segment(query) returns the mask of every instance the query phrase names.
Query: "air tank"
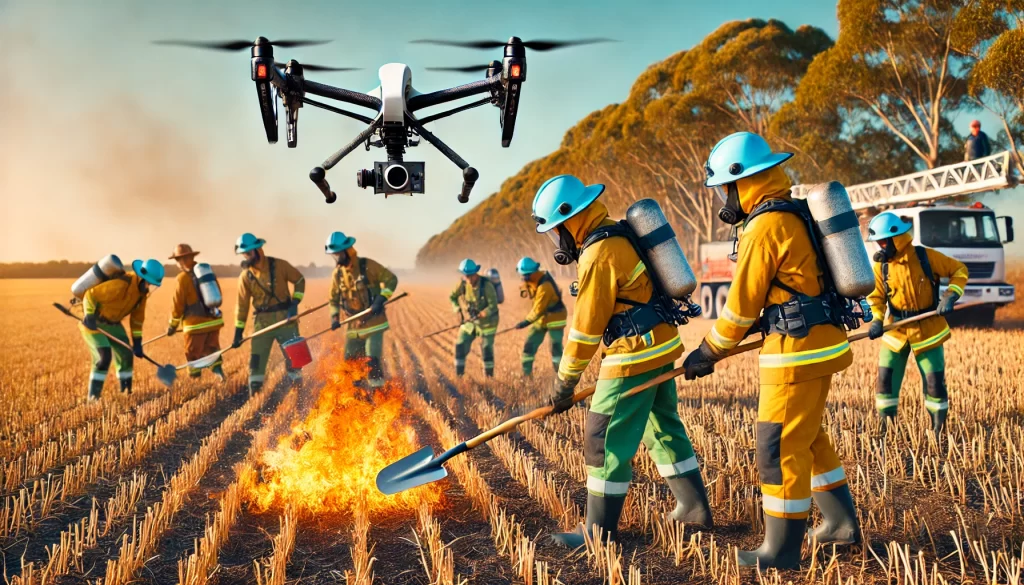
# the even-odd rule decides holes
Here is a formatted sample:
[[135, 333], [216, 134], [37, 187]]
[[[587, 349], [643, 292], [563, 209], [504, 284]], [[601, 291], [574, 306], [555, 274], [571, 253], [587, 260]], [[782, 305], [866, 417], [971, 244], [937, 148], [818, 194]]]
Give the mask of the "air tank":
[[122, 262], [116, 255], [110, 254], [102, 258], [72, 284], [71, 289], [74, 296], [79, 299], [83, 299], [85, 294], [88, 290], [101, 283], [124, 274], [124, 270]]
[[496, 291], [497, 301], [500, 305], [504, 300], [504, 293], [503, 288], [498, 270], [495, 268], [491, 268], [487, 273], [487, 278], [494, 284]]
[[200, 299], [206, 308], [211, 309], [218, 308], [222, 303], [222, 295], [218, 283], [211, 266], [206, 263], [197, 263], [193, 269], [193, 273], [196, 279], [198, 286]]
[[640, 238], [641, 247], [645, 250], [650, 264], [649, 269], [653, 270], [668, 296], [674, 299], [681, 300], [688, 296], [696, 289], [697, 283], [694, 273], [688, 263], [674, 232], [658, 203], [653, 199], [641, 199], [630, 206], [626, 213], [626, 222]]
[[849, 195], [841, 183], [834, 181], [813, 186], [807, 193], [806, 200], [811, 215], [816, 223], [822, 238], [822, 246], [824, 255], [838, 293], [846, 298], [859, 298], [865, 296], [874, 290], [875, 280], [871, 263], [861, 237], [858, 219], [852, 207]]

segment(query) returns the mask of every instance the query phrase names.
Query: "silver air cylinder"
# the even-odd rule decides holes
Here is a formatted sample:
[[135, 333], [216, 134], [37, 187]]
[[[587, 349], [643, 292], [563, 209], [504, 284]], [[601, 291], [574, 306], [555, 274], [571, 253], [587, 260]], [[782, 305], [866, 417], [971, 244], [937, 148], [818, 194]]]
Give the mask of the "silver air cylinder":
[[826, 261], [839, 294], [848, 298], [858, 298], [866, 296], [874, 289], [875, 281], [871, 263], [861, 237], [858, 219], [852, 207], [849, 196], [843, 185], [838, 182], [834, 181], [813, 186], [808, 192], [806, 199], [809, 210], [823, 237], [822, 246]]
[[504, 299], [504, 294], [499, 272], [496, 268], [491, 268], [487, 273], [487, 277], [493, 284], [495, 286], [498, 303], [503, 303]]
[[222, 295], [216, 278], [210, 265], [205, 263], [199, 263], [194, 266], [193, 273], [197, 281], [200, 297], [203, 304], [209, 309], [213, 309], [222, 305]]
[[668, 295], [674, 299], [680, 300], [688, 296], [696, 289], [697, 282], [672, 228], [659, 205], [654, 199], [642, 199], [631, 205], [626, 212], [626, 221], [640, 239], [641, 247], [645, 249], [651, 265], [648, 269], [653, 270]]
[[124, 274], [124, 269], [121, 260], [115, 255], [110, 254], [104, 257], [94, 265], [72, 284], [71, 289], [73, 295], [79, 299], [83, 299], [85, 294], [88, 290], [101, 283]]

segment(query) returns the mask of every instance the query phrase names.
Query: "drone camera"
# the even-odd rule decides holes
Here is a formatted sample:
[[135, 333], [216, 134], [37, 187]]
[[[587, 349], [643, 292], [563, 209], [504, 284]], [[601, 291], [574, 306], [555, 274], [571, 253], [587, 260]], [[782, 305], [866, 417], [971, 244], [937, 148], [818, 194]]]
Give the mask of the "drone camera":
[[387, 162], [375, 162], [373, 170], [363, 169], [357, 172], [356, 183], [361, 188], [373, 188], [376, 194], [382, 193], [386, 195], [399, 194], [410, 194], [424, 193], [425, 163], [419, 162], [391, 161]]

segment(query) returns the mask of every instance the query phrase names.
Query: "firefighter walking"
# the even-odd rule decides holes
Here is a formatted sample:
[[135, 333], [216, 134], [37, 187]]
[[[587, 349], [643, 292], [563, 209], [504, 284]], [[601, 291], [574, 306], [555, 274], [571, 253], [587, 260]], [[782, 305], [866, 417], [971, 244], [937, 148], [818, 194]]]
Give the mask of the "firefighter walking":
[[[167, 336], [173, 336], [179, 329], [183, 331], [186, 360], [190, 362], [214, 353], [220, 350], [219, 336], [224, 324], [223, 317], [219, 309], [208, 307], [200, 290], [200, 284], [194, 272], [196, 265], [195, 257], [199, 252], [193, 250], [189, 244], [184, 243], [177, 245], [169, 259], [174, 260], [181, 271], [176, 278], [176, 288], [173, 299], [172, 311], [167, 331]], [[219, 358], [209, 366], [211, 371], [219, 380], [224, 381], [223, 360]], [[188, 373], [192, 378], [199, 378], [203, 370], [189, 366]], [[212, 272], [208, 276], [217, 282]], [[218, 294], [217, 305], [220, 300]]]
[[[740, 343], [752, 327], [759, 323], [766, 336], [759, 356], [760, 388], [756, 430], [756, 460], [760, 477], [765, 523], [764, 542], [757, 550], [738, 552], [740, 566], [798, 568], [812, 498], [824, 517], [823, 523], [811, 533], [819, 543], [854, 543], [860, 536], [855, 507], [842, 464], [821, 423], [832, 375], [850, 366], [853, 356], [844, 330], [822, 317], [820, 297], [823, 293], [823, 272], [804, 219], [792, 212], [766, 213], [780, 202], [791, 201], [791, 183], [780, 165], [793, 155], [773, 152], [763, 137], [742, 131], [722, 139], [711, 152], [706, 166], [707, 187], [723, 186], [729, 195], [718, 216], [726, 223], [745, 221], [739, 242], [735, 274], [725, 307], [699, 348], [690, 353], [684, 362], [687, 380], [713, 373], [714, 364]], [[790, 318], [791, 311], [782, 312], [783, 303], [790, 308], [796, 299], [800, 308], [818, 306], [818, 314], [801, 313], [781, 330], [777, 324]]]
[[[236, 242], [235, 253], [244, 256], [246, 268], [239, 275], [238, 284], [235, 331], [232, 347], [240, 347], [251, 304], [253, 308], [253, 330], [258, 331], [280, 321], [295, 317], [304, 294], [305, 280], [302, 274], [286, 260], [267, 256], [262, 249], [266, 241], [248, 233], [243, 233]], [[271, 332], [252, 339], [249, 369], [249, 391], [254, 393], [262, 388], [270, 352], [275, 340], [280, 344], [299, 336], [298, 322], [292, 322]], [[294, 384], [301, 382], [301, 370], [292, 367], [290, 360], [284, 355], [288, 380]]]
[[571, 408], [574, 389], [603, 340], [606, 348], [602, 355], [598, 382], [586, 420], [584, 443], [588, 493], [585, 524], [574, 532], [554, 534], [554, 542], [574, 549], [584, 545], [583, 531], [591, 532], [596, 524], [607, 538], [615, 539], [620, 517], [632, 477], [631, 461], [642, 440], [678, 502], [671, 518], [705, 527], [712, 526], [712, 517], [696, 456], [678, 413], [675, 381], [669, 381], [632, 397], [622, 398], [625, 392], [669, 370], [684, 349], [676, 328], [662, 321], [649, 304], [655, 291], [647, 269], [629, 239], [599, 233], [616, 223], [609, 219], [607, 208], [597, 199], [604, 189], [603, 185], [585, 186], [578, 178], [563, 174], [542, 184], [532, 205], [538, 233], [547, 233], [556, 244], [555, 260], [563, 266], [577, 261], [579, 286], [572, 323], [550, 400], [556, 413]]
[[466, 358], [476, 337], [481, 337], [482, 357], [485, 375], [493, 378], [494, 370], [494, 338], [497, 331], [499, 316], [497, 292], [491, 280], [480, 276], [481, 267], [474, 260], [466, 258], [460, 264], [458, 269], [463, 278], [450, 296], [453, 309], [462, 324], [459, 330], [454, 352], [456, 373], [459, 377], [464, 375]]
[[[144, 357], [142, 339], [147, 297], [151, 289], [160, 286], [164, 277], [164, 269], [161, 263], [153, 258], [145, 261], [135, 260], [132, 264], [132, 270], [94, 286], [85, 293], [83, 300], [84, 316], [79, 328], [92, 356], [92, 364], [88, 395], [89, 400], [99, 400], [112, 361], [115, 367], [122, 392], [130, 393], [133, 385], [133, 357]], [[132, 352], [110, 341], [101, 330], [132, 346]], [[128, 316], [131, 335], [131, 341], [121, 321]]]
[[[929, 248], [913, 245], [910, 221], [892, 212], [884, 212], [873, 218], [869, 225], [869, 239], [880, 246], [874, 262], [875, 288], [868, 298], [874, 317], [869, 333], [872, 339], [882, 338], [876, 394], [876, 407], [882, 420], [883, 430], [896, 417], [900, 391], [910, 354], [914, 355], [923, 383], [924, 405], [931, 418], [933, 432], [938, 435], [944, 426], [948, 411], [948, 396], [945, 377], [944, 343], [951, 337], [951, 331], [943, 315], [951, 313], [956, 302], [963, 294], [968, 278], [968, 270], [962, 262]], [[936, 309], [939, 315], [882, 334], [885, 315], [888, 308], [888, 322], [903, 320]], [[948, 278], [948, 288], [940, 295], [939, 278]]]
[[341, 328], [341, 313], [350, 316], [370, 308], [371, 315], [347, 326], [344, 356], [346, 360], [368, 358], [369, 371], [368, 382], [371, 388], [384, 386], [385, 378], [382, 365], [383, 353], [383, 335], [390, 325], [383, 305], [394, 294], [398, 281], [395, 274], [374, 260], [359, 256], [354, 246], [356, 239], [337, 231], [330, 234], [325, 245], [325, 252], [335, 258], [336, 266], [332, 274], [330, 293], [331, 330]]
[[560, 289], [549, 272], [540, 270], [539, 263], [528, 257], [522, 257], [517, 264], [517, 271], [523, 280], [521, 296], [531, 299], [533, 303], [531, 311], [515, 326], [519, 329], [529, 328], [522, 354], [522, 372], [524, 376], [532, 376], [534, 362], [536, 354], [545, 337], [550, 339], [551, 355], [553, 370], [557, 371], [563, 350], [563, 335], [567, 320], [567, 310], [562, 300]]

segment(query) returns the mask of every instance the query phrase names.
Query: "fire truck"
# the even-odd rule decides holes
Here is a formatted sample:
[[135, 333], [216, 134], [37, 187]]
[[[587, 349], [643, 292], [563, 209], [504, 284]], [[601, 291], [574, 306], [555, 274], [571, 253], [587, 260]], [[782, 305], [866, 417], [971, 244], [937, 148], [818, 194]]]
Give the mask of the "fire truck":
[[[1005, 281], [1006, 268], [1003, 244], [1014, 241], [1013, 217], [995, 215], [994, 211], [979, 202], [963, 203], [970, 196], [1014, 187], [1016, 183], [1009, 151], [990, 156], [874, 182], [847, 187], [853, 208], [860, 218], [863, 234], [870, 219], [882, 211], [893, 210], [913, 220], [914, 244], [933, 248], [964, 263], [970, 272], [963, 298], [964, 302], [982, 302], [987, 304], [957, 312], [950, 321], [954, 324], [988, 327], [993, 324], [996, 309], [1015, 300], [1015, 287]], [[699, 249], [700, 301], [705, 318], [716, 319], [723, 308], [734, 277], [734, 241], [703, 243]], [[803, 198], [812, 185], [793, 186], [793, 197]], [[877, 248], [875, 244], [866, 242], [870, 257]]]

